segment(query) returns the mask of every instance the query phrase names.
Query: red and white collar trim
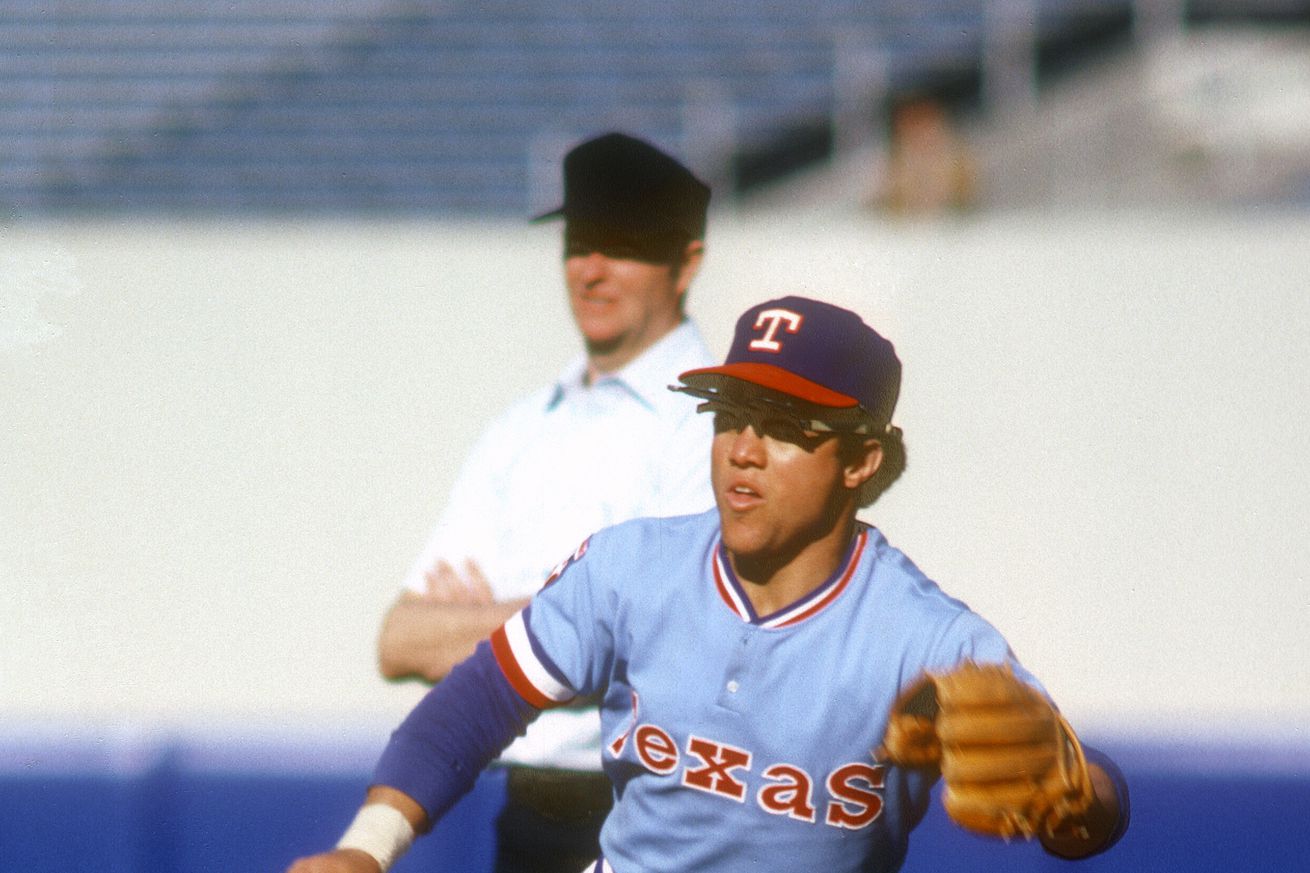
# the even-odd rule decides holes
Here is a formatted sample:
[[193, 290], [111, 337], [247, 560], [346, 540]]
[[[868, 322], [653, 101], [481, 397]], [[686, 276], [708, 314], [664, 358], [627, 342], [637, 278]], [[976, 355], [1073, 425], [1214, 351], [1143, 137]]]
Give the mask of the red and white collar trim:
[[853, 576], [868, 540], [868, 528], [861, 525], [848, 551], [846, 561], [829, 580], [793, 604], [768, 616], [757, 617], [744, 590], [732, 570], [721, 541], [717, 542], [713, 550], [712, 569], [716, 589], [724, 602], [742, 621], [770, 629], [789, 627], [800, 623], [820, 613], [835, 601], [846, 588]]

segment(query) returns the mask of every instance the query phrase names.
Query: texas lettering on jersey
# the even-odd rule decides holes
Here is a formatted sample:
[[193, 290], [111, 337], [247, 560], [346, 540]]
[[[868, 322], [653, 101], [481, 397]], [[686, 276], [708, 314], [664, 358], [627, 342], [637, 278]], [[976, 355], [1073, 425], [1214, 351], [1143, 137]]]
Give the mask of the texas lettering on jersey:
[[762, 767], [754, 779], [756, 761], [753, 752], [692, 733], [681, 746], [669, 732], [657, 725], [644, 722], [609, 744], [609, 751], [618, 758], [630, 741], [637, 759], [651, 774], [677, 779], [682, 786], [743, 804], [750, 798], [764, 812], [811, 824], [821, 823], [836, 828], [859, 830], [879, 819], [883, 809], [884, 765], [852, 761], [835, 767], [823, 780], [823, 797], [817, 797], [816, 779], [802, 768], [790, 763], [774, 763]]

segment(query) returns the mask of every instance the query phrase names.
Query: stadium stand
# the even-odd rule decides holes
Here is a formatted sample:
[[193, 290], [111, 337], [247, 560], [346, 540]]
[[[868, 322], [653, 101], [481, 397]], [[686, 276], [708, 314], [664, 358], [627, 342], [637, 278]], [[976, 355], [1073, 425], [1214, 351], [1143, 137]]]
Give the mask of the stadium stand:
[[[329, 6], [286, 0], [175, 4], [130, 0], [90, 5], [68, 1], [36, 5], [6, 0], [0, 6], [0, 73], [8, 84], [0, 101], [0, 202], [12, 210], [370, 210], [507, 213], [530, 209], [529, 144], [621, 125], [728, 167], [735, 187], [748, 187], [831, 151], [830, 119], [842, 45], [876, 55], [886, 67], [870, 72], [894, 89], [970, 74], [978, 65], [984, 16], [982, 0], [730, 4], [605, 2], [548, 3], [504, 0], [473, 5], [349, 0]], [[1053, 40], [1071, 27], [1087, 30], [1106, 17], [1124, 19], [1127, 0], [1040, 0], [1040, 30]]]
[[1031, 55], [1034, 81], [1051, 81], [1105, 47], [1130, 40], [1137, 8], [1177, 9], [1186, 21], [1306, 20], [1310, 14], [1300, 0], [1199, 0], [1158, 3], [1147, 0], [830, 0], [713, 5], [691, 2], [491, 0], [482, 4], [348, 0], [327, 6], [298, 0], [203, 0], [183, 5], [146, 0], [97, 3], [0, 1], [0, 208], [19, 214], [70, 211], [378, 211], [441, 214], [519, 214], [541, 204], [532, 162], [552, 165], [568, 140], [612, 126], [636, 131], [688, 155], [725, 192], [750, 190], [850, 149], [852, 131], [877, 130], [897, 95], [933, 93], [958, 106], [986, 102], [987, 63], [1010, 27], [1029, 43], [1014, 50]]

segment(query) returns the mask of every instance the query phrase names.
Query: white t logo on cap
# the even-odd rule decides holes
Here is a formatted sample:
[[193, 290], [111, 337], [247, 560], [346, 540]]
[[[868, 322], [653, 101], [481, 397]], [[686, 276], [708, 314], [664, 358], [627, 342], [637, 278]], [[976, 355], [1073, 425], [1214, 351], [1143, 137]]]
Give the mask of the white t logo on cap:
[[754, 326], [756, 330], [765, 328], [765, 334], [760, 338], [754, 339], [749, 343], [748, 348], [753, 351], [780, 352], [782, 347], [775, 337], [781, 324], [786, 321], [786, 332], [793, 334], [797, 333], [803, 321], [802, 315], [789, 310], [775, 308], [761, 311], [758, 315]]

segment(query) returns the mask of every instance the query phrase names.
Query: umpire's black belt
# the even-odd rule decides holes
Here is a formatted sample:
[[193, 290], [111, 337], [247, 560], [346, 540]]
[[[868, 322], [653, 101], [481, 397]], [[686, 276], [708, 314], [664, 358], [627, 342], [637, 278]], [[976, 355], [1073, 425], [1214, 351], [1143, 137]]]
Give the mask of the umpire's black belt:
[[510, 803], [529, 808], [543, 817], [563, 822], [577, 823], [603, 817], [613, 804], [610, 780], [602, 771], [583, 771], [511, 765], [507, 769], [507, 795]]

